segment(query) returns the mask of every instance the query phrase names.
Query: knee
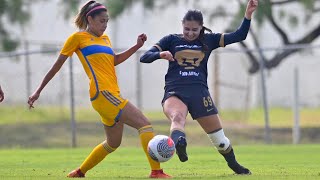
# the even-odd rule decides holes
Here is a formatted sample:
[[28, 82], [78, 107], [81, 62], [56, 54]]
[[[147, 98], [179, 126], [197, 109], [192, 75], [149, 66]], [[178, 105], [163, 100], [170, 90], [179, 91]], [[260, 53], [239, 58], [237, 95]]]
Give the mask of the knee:
[[138, 113], [136, 118], [132, 120], [133, 124], [136, 124], [132, 126], [134, 127], [134, 128], [138, 130], [141, 128], [145, 127], [146, 126], [151, 125], [151, 124], [147, 117], [142, 114], [140, 110], [139, 113]]
[[119, 139], [121, 140], [112, 140], [108, 139], [104, 141], [103, 144], [103, 145], [107, 145], [113, 149], [117, 149], [119, 146], [120, 148], [121, 142], [123, 140]]
[[185, 116], [180, 112], [174, 112], [169, 115], [171, 116], [169, 116], [171, 121], [175, 123], [177, 123], [183, 125], [185, 124]]
[[217, 150], [221, 152], [222, 151], [226, 151], [230, 146], [230, 141], [225, 135], [223, 129], [220, 129], [219, 131], [212, 133], [208, 134], [208, 136], [212, 143], [216, 148]]

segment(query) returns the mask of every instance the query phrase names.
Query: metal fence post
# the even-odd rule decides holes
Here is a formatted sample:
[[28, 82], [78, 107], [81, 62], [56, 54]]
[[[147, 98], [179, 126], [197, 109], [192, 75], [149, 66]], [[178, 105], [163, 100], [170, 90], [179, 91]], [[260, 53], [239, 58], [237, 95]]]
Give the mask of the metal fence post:
[[[28, 98], [30, 94], [31, 96], [31, 74], [30, 61], [29, 54], [27, 53], [25, 55], [25, 60], [26, 76], [26, 88], [27, 98]], [[26, 41], [24, 43], [25, 52], [30, 52], [29, 51], [29, 43], [30, 42]]]
[[214, 71], [213, 84], [214, 102], [215, 104], [218, 109], [220, 108], [220, 103], [219, 99], [220, 95], [220, 83], [219, 85], [220, 81], [220, 61], [218, 52], [214, 52], [214, 64], [213, 62], [214, 68], [213, 66]]
[[294, 101], [293, 105], [294, 117], [294, 122], [292, 135], [293, 137], [293, 144], [298, 144], [300, 140], [300, 123], [299, 106], [299, 72], [297, 68], [295, 68], [294, 71]]
[[269, 124], [269, 110], [267, 100], [267, 94], [266, 90], [265, 77], [264, 70], [265, 66], [264, 64], [265, 60], [262, 53], [262, 49], [259, 48], [258, 52], [260, 56], [260, 60], [259, 62], [260, 68], [261, 86], [262, 98], [264, 110], [265, 128], [265, 142], [268, 144], [270, 144], [272, 140], [271, 137], [271, 130]]
[[[136, 92], [137, 102], [137, 106], [141, 111], [142, 109], [142, 88], [143, 90], [142, 85], [142, 72], [141, 72], [142, 70], [140, 60], [138, 60], [137, 63], [136, 85]], [[139, 59], [141, 53], [139, 50], [136, 54], [136, 55], [138, 58]]]
[[73, 69], [73, 59], [71, 56], [69, 59], [69, 63], [70, 81], [70, 108], [71, 112], [70, 116], [71, 120], [71, 124], [72, 140], [71, 138], [72, 147], [75, 148], [76, 146], [76, 129], [75, 112], [74, 94], [74, 86]]

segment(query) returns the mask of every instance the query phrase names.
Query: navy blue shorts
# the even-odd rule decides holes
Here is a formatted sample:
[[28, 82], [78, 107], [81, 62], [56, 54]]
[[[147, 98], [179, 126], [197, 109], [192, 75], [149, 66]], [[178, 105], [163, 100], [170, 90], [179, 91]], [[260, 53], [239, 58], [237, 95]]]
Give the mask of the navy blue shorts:
[[203, 86], [195, 86], [193, 87], [184, 87], [166, 88], [162, 102], [162, 104], [170, 97], [174, 96], [178, 98], [187, 106], [188, 110], [194, 120], [195, 119], [202, 117], [211, 115], [218, 114], [218, 111], [211, 97], [207, 87]]

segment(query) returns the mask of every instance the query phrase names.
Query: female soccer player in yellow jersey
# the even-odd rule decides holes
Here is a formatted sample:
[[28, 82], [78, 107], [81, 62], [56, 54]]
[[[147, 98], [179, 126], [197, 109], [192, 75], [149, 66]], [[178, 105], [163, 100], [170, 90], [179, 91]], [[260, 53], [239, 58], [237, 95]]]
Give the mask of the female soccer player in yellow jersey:
[[116, 75], [115, 66], [125, 61], [143, 45], [147, 38], [144, 33], [138, 36], [136, 45], [119, 54], [115, 54], [113, 50], [108, 36], [104, 34], [109, 18], [107, 12], [107, 8], [101, 4], [95, 1], [89, 1], [82, 7], [75, 20], [75, 24], [80, 30], [69, 37], [65, 43], [58, 58], [55, 63], [45, 76], [37, 90], [29, 97], [28, 103], [30, 108], [33, 108], [33, 104], [39, 97], [41, 92], [46, 85], [60, 69], [68, 57], [75, 52], [79, 58], [90, 81], [90, 97], [93, 108], [100, 114], [107, 138], [101, 144], [97, 145], [81, 165], [78, 169], [74, 170], [68, 174], [68, 177], [84, 177], [86, 172], [95, 166], [100, 162], [109, 154], [116, 150], [120, 146], [123, 132], [124, 123], [138, 130], [142, 146], [151, 167], [151, 171], [150, 178], [169, 178], [172, 176], [166, 175], [160, 167], [160, 163], [151, 159], [147, 152], [147, 143], [154, 137], [154, 133], [149, 121], [139, 110], [126, 99], [121, 98]]

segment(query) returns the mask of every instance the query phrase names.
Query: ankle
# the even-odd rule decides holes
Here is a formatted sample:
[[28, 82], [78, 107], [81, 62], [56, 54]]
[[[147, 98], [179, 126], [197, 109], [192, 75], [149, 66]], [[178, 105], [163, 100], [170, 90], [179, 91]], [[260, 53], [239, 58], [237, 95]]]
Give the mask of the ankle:
[[153, 172], [158, 172], [156, 173], [160, 172], [163, 172], [163, 169], [158, 169], [154, 170], [150, 170]]
[[82, 172], [80, 168], [79, 168], [75, 171], [77, 171], [77, 175], [78, 174], [81, 176], [85, 176], [85, 173]]

